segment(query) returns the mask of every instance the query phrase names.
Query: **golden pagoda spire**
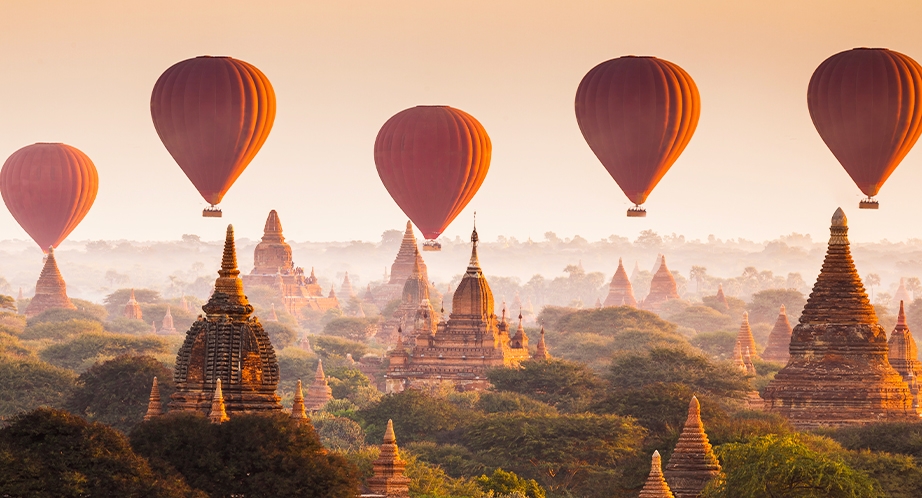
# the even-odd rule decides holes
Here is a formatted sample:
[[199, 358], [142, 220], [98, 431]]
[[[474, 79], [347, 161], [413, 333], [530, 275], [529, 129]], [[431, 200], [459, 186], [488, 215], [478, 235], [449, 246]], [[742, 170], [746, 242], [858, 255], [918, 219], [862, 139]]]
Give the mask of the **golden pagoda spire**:
[[661, 464], [661, 457], [658, 451], [654, 451], [651, 464], [651, 470], [646, 481], [644, 486], [639, 494], [639, 498], [675, 498], [663, 476]]
[[290, 418], [295, 419], [303, 420], [308, 418], [307, 415], [304, 403], [304, 399], [301, 380], [298, 379], [293, 401], [293, 403]]
[[237, 262], [234, 237], [234, 230], [232, 225], [228, 225], [222, 259], [221, 268], [218, 272], [219, 276], [215, 284], [215, 293], [222, 293], [239, 298], [245, 301], [242, 282], [239, 276], [240, 272], [237, 266]]
[[157, 376], [153, 378], [152, 386], [149, 398], [149, 402], [148, 409], [143, 419], [144, 421], [148, 421], [163, 414]]
[[481, 271], [477, 250], [479, 239], [475, 224], [471, 237], [472, 249], [471, 256], [467, 270], [467, 273], [473, 275], [479, 275]]
[[696, 498], [709, 481], [720, 473], [720, 466], [714, 454], [703, 426], [700, 415], [700, 406], [697, 397], [693, 396], [689, 405], [688, 416], [676, 446], [665, 469], [665, 476], [676, 498]]
[[390, 498], [408, 498], [410, 479], [405, 476], [406, 461], [400, 458], [399, 452], [393, 427], [393, 422], [389, 419], [378, 458], [373, 463], [373, 476], [367, 480], [367, 486], [372, 493]]
[[219, 424], [228, 421], [229, 419], [226, 412], [223, 394], [221, 386], [221, 380], [219, 377], [216, 381], [216, 385], [212, 400], [211, 410], [209, 414], [209, 420], [213, 423]]
[[545, 332], [542, 326], [540, 333], [540, 338], [536, 348], [536, 351], [532, 358], [534, 360], [547, 360], [551, 358], [550, 354], [547, 348], [545, 341]]
[[756, 347], [756, 343], [753, 336], [749, 321], [749, 313], [744, 311], [742, 321], [738, 332], [737, 341], [739, 344], [741, 350], [748, 350], [752, 357], [758, 358], [758, 355]]

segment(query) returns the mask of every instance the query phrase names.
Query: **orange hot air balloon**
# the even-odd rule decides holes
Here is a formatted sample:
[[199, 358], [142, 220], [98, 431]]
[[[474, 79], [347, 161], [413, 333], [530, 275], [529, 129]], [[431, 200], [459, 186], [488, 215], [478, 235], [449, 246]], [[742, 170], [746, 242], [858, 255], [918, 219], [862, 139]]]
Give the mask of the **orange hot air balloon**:
[[57, 246], [76, 228], [92, 206], [98, 190], [98, 174], [93, 162], [82, 152], [74, 147], [59, 143], [37, 143], [19, 149], [8, 158], [0, 171], [0, 192], [6, 205], [13, 216], [22, 227], [44, 251]]
[[867, 198], [859, 203], [859, 208], [878, 209], [878, 202], [872, 199], [922, 134], [922, 66], [907, 55], [885, 49], [856, 48], [833, 55], [824, 61], [812, 74], [807, 93], [808, 108], [815, 127], [825, 143]]
[[379, 131], [374, 146], [374, 158], [378, 173], [385, 187], [398, 205], [422, 232], [427, 241], [423, 250], [438, 250], [438, 244], [434, 241], [471, 200], [483, 182], [489, 169], [492, 148], [490, 139], [482, 125], [473, 117], [461, 110], [446, 106], [416, 106], [402, 111], [390, 118]]
[[222, 212], [215, 207], [261, 148], [271, 130], [275, 116], [275, 93], [269, 81], [263, 73], [250, 64], [233, 58], [202, 56], [177, 63], [165, 71], [155, 84], [151, 98], [151, 115], [156, 130], [166, 148], [203, 197], [212, 206], [203, 212], [203, 216], [220, 217]]
[[700, 113], [700, 99], [697, 87], [691, 77], [676, 64], [653, 57], [624, 56], [601, 63], [588, 72], [581, 81], [576, 94], [575, 109], [578, 125], [587, 143], [612, 177], [635, 205], [626, 213], [631, 217], [643, 217], [647, 212], [640, 206], [686, 147], [696, 128]]

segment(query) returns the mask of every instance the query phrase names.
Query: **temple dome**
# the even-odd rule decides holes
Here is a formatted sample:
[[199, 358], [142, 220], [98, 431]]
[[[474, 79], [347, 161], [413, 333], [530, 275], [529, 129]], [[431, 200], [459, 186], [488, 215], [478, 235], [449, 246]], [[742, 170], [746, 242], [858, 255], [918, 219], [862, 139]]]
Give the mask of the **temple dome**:
[[494, 302], [493, 295], [480, 267], [477, 252], [478, 236], [475, 228], [471, 236], [472, 246], [472, 255], [466, 272], [454, 293], [452, 304], [452, 317], [459, 315], [466, 315], [486, 318], [494, 315]]
[[289, 244], [285, 242], [279, 217], [276, 211], [272, 210], [267, 218], [262, 239], [257, 245], [254, 251], [254, 267], [251, 274], [275, 274], [279, 273], [288, 274], [293, 270], [292, 250]]

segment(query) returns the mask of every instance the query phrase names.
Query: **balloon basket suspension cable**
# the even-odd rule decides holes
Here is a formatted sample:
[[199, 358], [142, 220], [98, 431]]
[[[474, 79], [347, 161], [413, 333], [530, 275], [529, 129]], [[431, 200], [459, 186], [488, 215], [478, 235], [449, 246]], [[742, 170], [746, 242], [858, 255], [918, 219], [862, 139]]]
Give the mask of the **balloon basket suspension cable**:
[[627, 217], [646, 217], [646, 210], [639, 205], [635, 205], [627, 210]]
[[879, 209], [879, 204], [877, 200], [871, 197], [867, 197], [869, 198], [864, 199], [859, 202], [859, 209]]
[[423, 251], [441, 251], [442, 247], [440, 243], [434, 240], [426, 240], [423, 244]]
[[209, 217], [218, 218], [222, 217], [222, 210], [214, 205], [212, 205], [204, 209], [201, 216], [208, 218]]

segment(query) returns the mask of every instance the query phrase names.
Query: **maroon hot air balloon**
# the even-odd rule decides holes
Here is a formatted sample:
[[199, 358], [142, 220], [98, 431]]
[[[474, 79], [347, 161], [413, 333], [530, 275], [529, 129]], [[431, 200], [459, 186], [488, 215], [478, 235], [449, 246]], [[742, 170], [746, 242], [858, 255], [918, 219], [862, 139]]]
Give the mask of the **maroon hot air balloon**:
[[578, 125], [586, 141], [605, 168], [635, 206], [628, 210], [628, 217], [645, 217], [645, 210], [640, 206], [686, 147], [696, 128], [700, 112], [700, 97], [695, 83], [685, 71], [674, 63], [652, 57], [625, 56], [601, 63], [588, 72], [581, 81], [576, 94], [575, 109]]
[[71, 146], [59, 143], [37, 143], [19, 149], [8, 158], [0, 171], [0, 193], [11, 214], [42, 250], [47, 252], [50, 247], [57, 247], [76, 227], [91, 208], [98, 190], [98, 175], [93, 162], [81, 151]]
[[203, 216], [221, 217], [221, 211], [215, 207], [261, 148], [273, 125], [275, 114], [275, 94], [270, 82], [263, 73], [249, 63], [228, 57], [216, 57], [202, 56], [177, 63], [165, 71], [156, 82], [151, 98], [151, 113], [154, 125], [164, 145], [202, 196], [212, 207], [203, 211]]
[[859, 203], [859, 208], [878, 209], [878, 202], [872, 199], [922, 134], [922, 66], [907, 55], [885, 49], [856, 48], [836, 54], [825, 60], [815, 71], [810, 80], [807, 97], [809, 111], [814, 124], [822, 139], [867, 198]]
[[437, 250], [438, 246], [434, 241], [471, 200], [483, 182], [489, 168], [491, 155], [491, 142], [484, 128], [475, 118], [461, 110], [446, 106], [416, 106], [402, 111], [390, 118], [379, 131], [374, 146], [374, 157], [378, 173], [385, 187], [398, 205], [429, 241], [424, 245], [424, 250]]

